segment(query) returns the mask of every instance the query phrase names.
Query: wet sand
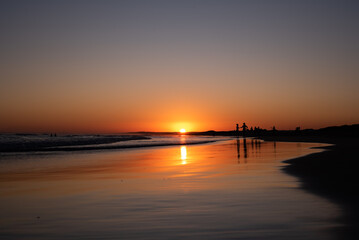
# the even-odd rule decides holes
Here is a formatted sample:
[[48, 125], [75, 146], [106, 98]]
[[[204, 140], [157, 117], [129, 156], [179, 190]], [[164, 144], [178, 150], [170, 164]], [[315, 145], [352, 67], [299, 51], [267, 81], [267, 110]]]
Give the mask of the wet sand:
[[334, 204], [325, 199], [302, 190], [296, 178], [282, 172], [283, 160], [305, 155], [322, 150], [309, 148], [324, 145], [309, 143], [284, 143], [262, 142], [238, 139], [212, 144], [103, 151], [54, 153], [41, 155], [9, 156], [0, 160], [0, 236], [4, 239], [249, 239], [294, 239], [319, 240], [338, 239], [331, 234], [331, 230], [340, 226], [336, 219], [343, 215], [341, 210]]
[[344, 225], [340, 228], [336, 228], [334, 232], [338, 237], [338, 239], [359, 239], [359, 190], [357, 166], [359, 143], [359, 139], [354, 137], [348, 138], [317, 136], [299, 136], [279, 137], [267, 137], [261, 138], [267, 141], [304, 142], [320, 142], [333, 144], [332, 146], [324, 147], [326, 151], [312, 154], [302, 157], [285, 161], [288, 165], [283, 168], [284, 172], [290, 174], [299, 178], [301, 182], [301, 187], [310, 192], [326, 198], [341, 207], [344, 214], [339, 220]]

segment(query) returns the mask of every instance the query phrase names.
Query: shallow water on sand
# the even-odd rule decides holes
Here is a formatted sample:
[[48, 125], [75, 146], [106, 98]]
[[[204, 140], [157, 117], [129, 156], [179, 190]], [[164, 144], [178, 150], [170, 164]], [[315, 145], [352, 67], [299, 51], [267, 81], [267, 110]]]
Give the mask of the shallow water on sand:
[[195, 239], [332, 239], [331, 229], [338, 227], [337, 219], [340, 215], [339, 208], [326, 200], [301, 190], [297, 179], [287, 175], [280, 170], [283, 160], [319, 151], [311, 148], [323, 145], [310, 143], [261, 142], [241, 139], [201, 145], [161, 147], [150, 148], [85, 152], [23, 155], [0, 159], [0, 236], [5, 239]]

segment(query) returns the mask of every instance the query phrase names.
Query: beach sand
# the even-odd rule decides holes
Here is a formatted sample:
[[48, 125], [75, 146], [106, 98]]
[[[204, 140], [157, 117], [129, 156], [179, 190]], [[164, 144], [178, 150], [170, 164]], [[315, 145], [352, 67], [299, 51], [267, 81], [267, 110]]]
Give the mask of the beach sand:
[[297, 178], [284, 173], [281, 169], [284, 160], [321, 151], [308, 148], [323, 146], [322, 144], [305, 143], [265, 142], [237, 139], [227, 141], [200, 145], [157, 147], [138, 149], [123, 149], [117, 150], [8, 155], [3, 157], [0, 162], [0, 235], [4, 239], [174, 239], [279, 239], [334, 240], [339, 239], [331, 234], [331, 229], [340, 227], [336, 219], [343, 215], [337, 205], [321, 197], [301, 190]]
[[303, 136], [279, 136], [275, 137], [263, 137], [262, 139], [269, 141], [302, 142], [317, 142], [334, 144], [331, 146], [324, 147], [327, 151], [320, 152], [297, 158], [286, 161], [285, 162], [290, 164], [282, 168], [285, 172], [299, 178], [301, 182], [301, 187], [310, 192], [324, 197], [340, 206], [344, 214], [339, 221], [343, 223], [343, 228], [335, 228], [335, 233], [339, 239], [359, 239], [359, 185], [357, 179], [358, 174], [356, 169], [357, 164], [359, 144], [358, 138], [352, 137], [344, 137]]

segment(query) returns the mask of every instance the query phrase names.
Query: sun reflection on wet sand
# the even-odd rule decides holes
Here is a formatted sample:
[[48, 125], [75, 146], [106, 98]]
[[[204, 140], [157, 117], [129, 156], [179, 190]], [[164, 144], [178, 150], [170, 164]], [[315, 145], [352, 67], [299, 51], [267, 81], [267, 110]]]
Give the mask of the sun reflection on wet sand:
[[[262, 175], [273, 170], [273, 165], [279, 165], [278, 161], [289, 158], [299, 153], [304, 154], [315, 151], [292, 143], [278, 143], [278, 147], [286, 150], [273, 152], [273, 143], [257, 142], [249, 146], [251, 150], [249, 152], [246, 141], [234, 140], [226, 143], [209, 144], [205, 145], [180, 146], [120, 151], [113, 151], [50, 155], [45, 158], [34, 157], [30, 156], [22, 161], [8, 161], [6, 167], [0, 168], [0, 182], [23, 181], [27, 183], [39, 181], [57, 181], [70, 180], [76, 183], [76, 180], [98, 180], [105, 179], [114, 181], [136, 179], [146, 179], [150, 182], [154, 179], [168, 179], [180, 176], [191, 176], [192, 185], [203, 189], [214, 188], [219, 182], [213, 180], [219, 176], [226, 176], [240, 173], [242, 177], [253, 173], [249, 171], [263, 171]], [[193, 180], [198, 179], [208, 179], [201, 184]], [[229, 184], [225, 184], [220, 188], [226, 188]], [[154, 182], [152, 187], [158, 186]], [[208, 181], [214, 181], [210, 185]], [[307, 143], [308, 147], [313, 146]], [[142, 185], [137, 183], [138, 187]]]
[[[159, 148], [48, 155], [43, 157], [29, 156], [23, 159], [3, 159], [0, 163], [0, 209], [2, 213], [0, 217], [0, 236], [5, 229], [16, 236], [16, 232], [25, 232], [30, 235], [35, 235], [44, 228], [51, 228], [50, 233], [65, 237], [59, 229], [71, 227], [73, 231], [86, 237], [88, 229], [96, 230], [98, 235], [103, 234], [111, 235], [115, 238], [122, 236], [143, 239], [150, 231], [156, 239], [168, 239], [169, 235], [164, 234], [163, 229], [171, 229], [171, 234], [204, 234], [202, 239], [220, 239], [224, 230], [229, 234], [228, 238], [240, 237], [243, 232], [255, 238], [258, 226], [280, 226], [288, 224], [287, 233], [281, 232], [282, 239], [288, 239], [299, 234], [309, 233], [301, 239], [316, 235], [313, 229], [308, 229], [308, 221], [322, 219], [328, 222], [328, 216], [336, 216], [336, 211], [330, 203], [299, 190], [297, 180], [278, 171], [280, 161], [296, 156], [318, 151], [310, 148], [321, 144], [271, 143], [237, 139], [225, 142], [213, 144], [164, 147]], [[29, 216], [42, 215], [41, 219], [53, 219], [49, 222], [44, 221], [38, 226], [29, 225]], [[137, 231], [140, 224], [142, 231]]]
[[180, 148], [181, 156], [182, 164], [187, 164], [187, 150], [186, 146], [181, 146]]

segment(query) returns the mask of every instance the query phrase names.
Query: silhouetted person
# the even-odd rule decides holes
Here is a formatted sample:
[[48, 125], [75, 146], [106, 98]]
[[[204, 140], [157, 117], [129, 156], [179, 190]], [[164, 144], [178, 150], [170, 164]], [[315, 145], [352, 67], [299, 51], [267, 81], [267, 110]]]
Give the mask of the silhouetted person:
[[236, 135], [239, 136], [239, 124], [236, 124]]
[[244, 123], [246, 122], [244, 122], [241, 128], [242, 128], [243, 137], [247, 136], [246, 135], [246, 131], [248, 128], [248, 126]]
[[272, 131], [272, 135], [276, 135], [277, 130], [276, 130], [275, 126], [273, 126]]
[[296, 127], [295, 132], [298, 136], [299, 135], [301, 131], [300, 128], [301, 127]]

